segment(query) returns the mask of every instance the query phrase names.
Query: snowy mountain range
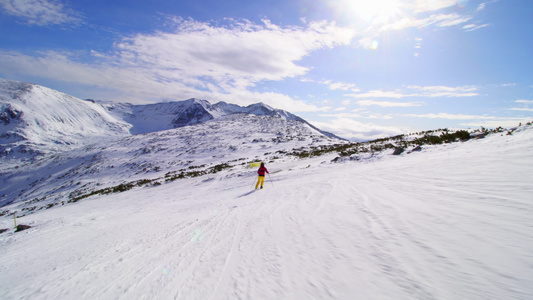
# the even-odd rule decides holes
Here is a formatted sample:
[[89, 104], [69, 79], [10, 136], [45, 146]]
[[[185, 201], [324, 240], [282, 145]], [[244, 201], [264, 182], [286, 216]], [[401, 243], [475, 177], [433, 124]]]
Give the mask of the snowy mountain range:
[[68, 195], [116, 185], [128, 181], [160, 177], [169, 172], [178, 172], [186, 168], [194, 168], [205, 171], [214, 166], [224, 164], [235, 165], [237, 161], [263, 160], [275, 156], [275, 152], [314, 145], [326, 145], [345, 142], [331, 134], [321, 131], [304, 120], [286, 111], [275, 109], [261, 103], [243, 107], [222, 102], [212, 105], [206, 100], [192, 99], [181, 101], [144, 105], [106, 103], [92, 100], [83, 100], [37, 85], [0, 79], [0, 139], [1, 179], [0, 196], [0, 207], [10, 203], [41, 202], [40, 207], [69, 200]]
[[262, 103], [253, 104], [246, 107], [220, 102], [213, 105], [206, 100], [194, 99], [145, 105], [117, 104], [112, 103], [102, 104], [109, 112], [112, 115], [132, 125], [130, 130], [131, 134], [140, 134], [165, 130], [202, 123], [208, 121], [221, 118], [228, 115], [241, 114], [276, 117], [286, 120], [295, 120], [306, 124], [328, 136], [333, 136], [329, 133], [320, 131], [301, 118], [288, 112], [274, 108]]
[[107, 103], [91, 100], [82, 100], [60, 92], [38, 85], [0, 79], [0, 156], [33, 158], [37, 155], [58, 151], [71, 150], [78, 147], [132, 135], [149, 133], [198, 124], [236, 114], [264, 116], [297, 122], [329, 137], [336, 137], [331, 134], [321, 131], [302, 119], [286, 111], [275, 109], [261, 103], [251, 105], [246, 107], [220, 102], [213, 105], [206, 100], [192, 99], [181, 101], [143, 105]]

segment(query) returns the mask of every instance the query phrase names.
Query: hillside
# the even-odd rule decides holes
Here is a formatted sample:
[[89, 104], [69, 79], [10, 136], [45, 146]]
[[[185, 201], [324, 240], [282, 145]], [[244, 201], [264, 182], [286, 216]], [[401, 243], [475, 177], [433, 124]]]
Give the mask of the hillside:
[[[2, 131], [0, 178], [0, 207], [4, 207], [0, 214], [11, 214], [11, 210], [26, 213], [75, 201], [81, 196], [103, 189], [138, 180], [144, 182], [161, 178], [160, 182], [165, 182], [165, 176], [178, 176], [183, 173], [211, 172], [228, 167], [245, 167], [248, 162], [260, 159], [272, 159], [285, 149], [335, 144], [343, 141], [319, 130], [300, 118], [290, 113], [272, 108], [260, 103], [244, 107], [222, 102], [212, 105], [208, 101], [195, 99], [147, 105], [115, 104], [81, 100], [37, 85], [2, 80], [1, 93], [4, 124], [0, 124]], [[16, 208], [4, 206], [17, 203]]]
[[108, 113], [102, 106], [88, 101], [84, 101], [60, 92], [42, 86], [26, 83], [0, 79], [0, 157], [13, 157], [30, 160], [36, 156], [53, 152], [63, 151], [84, 145], [127, 135], [130, 125], [123, 121], [115, 118]]
[[[30, 229], [19, 233], [7, 232], [0, 235], [0, 285], [6, 299], [317, 299], [531, 299], [533, 295], [533, 238], [532, 167], [533, 129], [529, 125], [520, 127], [509, 134], [494, 134], [460, 143], [426, 146], [423, 151], [394, 156], [391, 149], [378, 156], [360, 154], [360, 159], [330, 163], [338, 154], [333, 152], [304, 159], [281, 158], [266, 164], [270, 171], [264, 190], [252, 191], [256, 178], [254, 169], [232, 168], [198, 177], [185, 178], [161, 184], [134, 188], [125, 192], [91, 196], [77, 203], [40, 211], [18, 219], [19, 223], [31, 225]], [[224, 146], [207, 152], [206, 158], [215, 155], [233, 155]], [[1, 228], [12, 226], [13, 219], [4, 217], [0, 222]], [[134, 138], [127, 138], [130, 143], [142, 142]], [[124, 175], [116, 171], [113, 176], [120, 178]]]
[[[261, 103], [243, 107], [222, 102], [212, 104], [205, 100], [194, 99], [145, 105], [108, 103], [92, 100], [83, 100], [37, 85], [0, 79], [0, 143], [0, 208], [10, 204], [23, 203], [15, 209], [30, 212], [75, 200], [80, 196], [101, 189], [115, 186], [136, 180], [145, 181], [186, 172], [206, 172], [225, 167], [245, 165], [249, 160], [274, 158], [274, 152], [297, 147], [308, 147], [312, 145], [328, 145], [342, 141], [338, 138], [314, 127], [304, 120], [286, 111], [275, 109]], [[8, 213], [13, 208], [4, 208], [2, 214]]]
[[312, 145], [327, 145], [340, 141], [325, 136], [300, 122], [265, 116], [256, 116], [236, 114], [192, 126], [123, 138], [108, 142], [104, 145], [97, 144], [47, 157], [25, 165], [4, 169], [2, 175], [3, 184], [0, 188], [0, 194], [4, 195], [1, 204], [23, 203], [18, 209], [29, 210], [40, 209], [49, 205], [64, 203], [71, 200], [76, 195], [126, 182], [159, 178], [164, 182], [164, 174], [174, 174], [186, 171], [200, 171], [211, 170], [216, 166], [226, 166], [241, 169], [246, 167], [250, 161], [261, 159], [272, 159], [280, 155], [277, 151]]
[[212, 104], [208, 100], [194, 99], [195, 98], [182, 101], [164, 102], [155, 104], [141, 105], [135, 105], [124, 103], [115, 104], [117, 103], [94, 102], [101, 104], [109, 113], [131, 125], [130, 132], [135, 135], [160, 131], [193, 125], [235, 114], [241, 114], [261, 116], [267, 116], [305, 123], [323, 134], [333, 137], [333, 135], [322, 131], [312, 126], [304, 120], [288, 112], [282, 110], [276, 109], [262, 103], [257, 103], [244, 107], [223, 102]]
[[14, 166], [26, 163], [33, 163], [37, 158], [49, 156], [95, 144], [107, 142], [129, 136], [156, 132], [199, 124], [237, 114], [276, 118], [299, 122], [302, 126], [311, 128], [319, 134], [336, 139], [340, 138], [316, 128], [304, 120], [288, 112], [270, 107], [262, 103], [253, 104], [245, 107], [221, 102], [213, 104], [205, 100], [195, 99], [143, 105], [135, 105], [127, 103], [110, 103], [92, 100], [84, 100], [35, 84], [0, 79], [0, 158], [4, 158], [2, 163]]

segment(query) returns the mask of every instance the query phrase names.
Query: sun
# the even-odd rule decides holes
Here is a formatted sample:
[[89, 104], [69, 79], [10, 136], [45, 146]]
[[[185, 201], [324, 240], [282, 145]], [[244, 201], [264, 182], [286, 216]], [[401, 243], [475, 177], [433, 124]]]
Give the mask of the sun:
[[342, 0], [338, 2], [341, 2], [343, 4], [341, 9], [346, 9], [351, 14], [365, 21], [370, 21], [373, 23], [387, 23], [400, 14], [401, 6], [401, 0]]

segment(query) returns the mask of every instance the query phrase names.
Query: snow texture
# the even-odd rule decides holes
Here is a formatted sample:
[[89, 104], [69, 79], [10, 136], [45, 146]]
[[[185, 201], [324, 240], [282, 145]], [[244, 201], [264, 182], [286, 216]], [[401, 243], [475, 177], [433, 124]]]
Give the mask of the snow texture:
[[[405, 151], [393, 156], [394, 149], [386, 149], [378, 153], [366, 152], [340, 158], [336, 152], [310, 158], [288, 155], [293, 150], [345, 142], [321, 132], [294, 115], [259, 104], [245, 107], [196, 99], [142, 106], [85, 101], [33, 84], [0, 80], [0, 138], [2, 142], [0, 172], [0, 229], [8, 229], [0, 234], [0, 299], [483, 299], [533, 299], [533, 290], [533, 127], [527, 124], [508, 132], [451, 144], [424, 146], [422, 151]], [[257, 179], [256, 170], [248, 167], [251, 161], [265, 161], [269, 172], [263, 190], [253, 190]], [[140, 185], [119, 193], [91, 194], [94, 190], [114, 187], [136, 180], [147, 180], [151, 185]], [[184, 170], [199, 172], [202, 176], [166, 181]], [[15, 234], [15, 224], [32, 226]], [[72, 204], [73, 195], [88, 196]], [[219, 167], [220, 171], [200, 173]]]
[[205, 170], [220, 164], [227, 164], [241, 169], [247, 166], [247, 162], [260, 159], [268, 160], [281, 155], [277, 152], [312, 145], [332, 144], [340, 140], [327, 137], [302, 122], [267, 116], [233, 114], [218, 119], [195, 125], [164, 131], [126, 137], [106, 142], [105, 145], [99, 144], [84, 147], [34, 160], [27, 164], [6, 165], [0, 168], [1, 175], [0, 202], [2, 206], [14, 203], [23, 203], [23, 210], [33, 209], [38, 201], [39, 206], [68, 201], [70, 194], [118, 185], [127, 181], [162, 178], [170, 172], [178, 172], [182, 170]]
[[[256, 170], [234, 169], [207, 176], [180, 180], [154, 187], [134, 189], [123, 193], [92, 197], [78, 203], [31, 214], [18, 220], [33, 227], [20, 233], [3, 233], [0, 237], [0, 284], [4, 299], [533, 299], [533, 187], [533, 129], [526, 127], [514, 132], [512, 136], [492, 135], [484, 139], [426, 148], [423, 152], [395, 156], [389, 155], [373, 161], [336, 164], [324, 163], [325, 157], [303, 160], [280, 160], [267, 166], [271, 173], [263, 190], [253, 191]], [[8, 227], [13, 220], [3, 219], [0, 227]]]

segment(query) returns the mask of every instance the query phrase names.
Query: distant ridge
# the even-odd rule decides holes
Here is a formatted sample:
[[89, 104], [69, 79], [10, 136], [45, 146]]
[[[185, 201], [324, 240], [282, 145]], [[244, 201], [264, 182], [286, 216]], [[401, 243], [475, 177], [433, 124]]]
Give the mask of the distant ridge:
[[157, 103], [144, 105], [122, 104], [113, 104], [90, 100], [97, 103], [101, 103], [110, 113], [132, 125], [130, 132], [133, 134], [140, 134], [176, 128], [185, 126], [194, 125], [229, 115], [236, 114], [248, 114], [281, 118], [287, 120], [293, 120], [303, 122], [326, 136], [334, 138], [343, 139], [328, 132], [320, 130], [305, 120], [289, 112], [279, 109], [275, 109], [263, 103], [252, 104], [245, 107], [234, 104], [230, 104], [222, 101], [212, 105], [209, 101], [201, 99], [192, 98], [187, 100]]
[[64, 151], [106, 140], [140, 134], [144, 134], [199, 124], [231, 115], [239, 114], [265, 116], [301, 122], [329, 138], [340, 138], [330, 133], [320, 130], [303, 119], [286, 111], [273, 108], [263, 103], [257, 103], [244, 107], [224, 102], [213, 104], [206, 100], [192, 98], [187, 100], [141, 105], [125, 103], [113, 103], [89, 99], [84, 100], [35, 84], [0, 79], [0, 157], [5, 156], [30, 157], [50, 152]]

